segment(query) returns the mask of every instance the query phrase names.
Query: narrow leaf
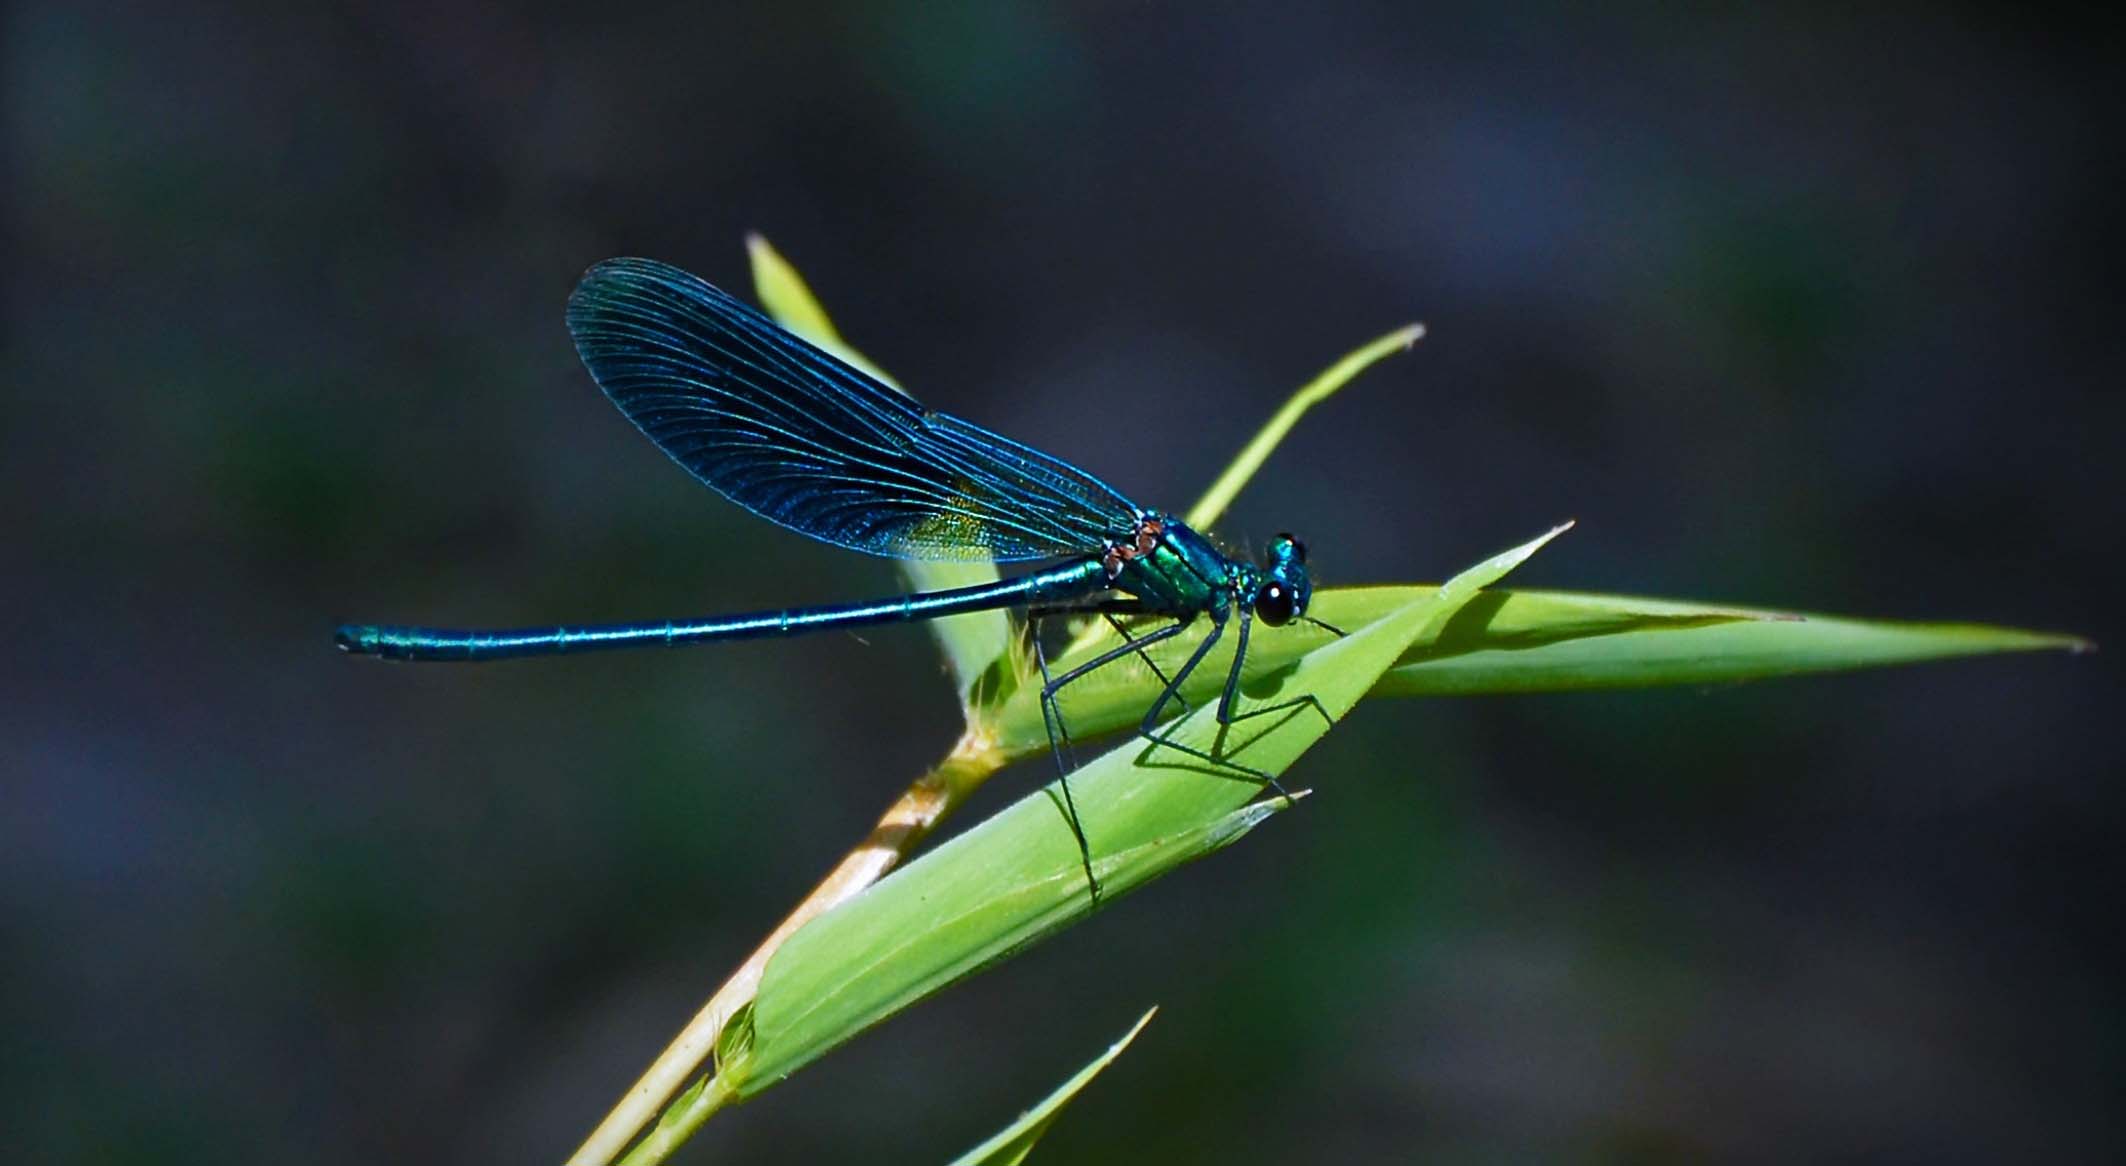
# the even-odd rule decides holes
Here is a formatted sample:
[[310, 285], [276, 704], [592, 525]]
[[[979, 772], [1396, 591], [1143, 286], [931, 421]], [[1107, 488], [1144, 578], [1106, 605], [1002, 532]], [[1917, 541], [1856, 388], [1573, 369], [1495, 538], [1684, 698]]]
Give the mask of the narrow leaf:
[[1023, 1161], [1042, 1135], [1079, 1091], [1118, 1057], [1142, 1030], [1156, 1012], [1156, 1007], [1147, 1011], [1124, 1036], [1040, 1102], [998, 1133], [955, 1160], [953, 1166], [1014, 1166]]
[[[1376, 687], [1376, 694], [1398, 696], [1587, 690], [1672, 685], [1702, 685], [1921, 662], [1945, 658], [2040, 650], [2088, 651], [2094, 646], [2079, 637], [1968, 623], [1886, 621], [1729, 609], [1602, 596], [1531, 592], [1494, 594], [1468, 607], [1437, 643], [1411, 653]], [[1620, 622], [1610, 631], [1592, 634], [1572, 629], [1574, 622], [1635, 611], [1636, 627]]]
[[[720, 1071], [737, 1097], [750, 1096], [899, 1009], [1085, 917], [1091, 902], [1058, 788], [1052, 785], [1015, 803], [798, 931], [769, 962], [753, 1006], [751, 1043]], [[1071, 789], [1094, 854], [1094, 870], [1106, 895], [1114, 897], [1231, 842], [1289, 803], [1281, 797], [1254, 802], [1260, 788], [1254, 779], [1138, 738], [1072, 773]], [[1262, 685], [1250, 687], [1243, 711], [1274, 709], [1222, 728], [1208, 705], [1162, 727], [1176, 742], [1273, 775], [1283, 773], [1413, 645], [1438, 632], [1457, 607], [1557, 533], [1553, 532], [1387, 614], [1348, 636], [1320, 646]]]
[[1198, 530], [1208, 530], [1307, 410], [1329, 397], [1372, 364], [1389, 355], [1410, 349], [1424, 334], [1423, 324], [1411, 324], [1378, 338], [1334, 363], [1291, 396], [1243, 449], [1186, 516], [1186, 523]]
[[[1412, 648], [1374, 689], [1373, 695], [1404, 696], [1536, 692], [1720, 683], [2004, 652], [2088, 649], [2088, 642], [2075, 637], [1964, 623], [1918, 623], [1855, 619], [1754, 608], [1569, 592], [1491, 590], [1465, 605], [1433, 640]], [[1082, 739], [1134, 726], [1162, 684], [1144, 663], [1131, 659], [1101, 670], [1065, 691], [1063, 710], [1074, 735]], [[1358, 626], [1437, 589], [1424, 585], [1324, 590], [1317, 593], [1309, 613], [1338, 626]], [[1330, 633], [1297, 623], [1259, 633], [1250, 647], [1247, 677], [1269, 676], [1330, 637]], [[1047, 747], [1035, 690], [1015, 694], [994, 719], [1000, 748], [1010, 757], [1038, 753]], [[1204, 635], [1194, 630], [1151, 649], [1153, 660], [1169, 674]], [[1219, 650], [1182, 691], [1193, 702], [1212, 698], [1223, 675]], [[1057, 671], [1119, 642], [1108, 630], [1051, 664]]]

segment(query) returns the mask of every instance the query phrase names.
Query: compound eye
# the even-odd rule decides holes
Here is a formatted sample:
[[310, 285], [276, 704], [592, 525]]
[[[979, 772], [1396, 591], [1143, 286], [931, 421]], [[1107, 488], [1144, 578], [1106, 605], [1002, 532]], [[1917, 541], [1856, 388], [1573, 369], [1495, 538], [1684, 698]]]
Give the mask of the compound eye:
[[1294, 597], [1290, 588], [1280, 582], [1268, 582], [1259, 589], [1255, 598], [1254, 608], [1256, 616], [1270, 626], [1280, 626], [1288, 623], [1295, 613]]
[[1276, 536], [1276, 541], [1289, 549], [1290, 557], [1301, 564], [1306, 561], [1307, 556], [1306, 545], [1289, 532], [1283, 532]]

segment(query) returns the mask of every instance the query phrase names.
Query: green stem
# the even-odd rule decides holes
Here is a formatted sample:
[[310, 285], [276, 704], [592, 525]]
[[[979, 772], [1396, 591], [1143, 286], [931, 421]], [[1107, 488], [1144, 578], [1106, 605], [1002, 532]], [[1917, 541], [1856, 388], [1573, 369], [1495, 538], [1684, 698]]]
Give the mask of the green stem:
[[707, 1119], [735, 1098], [735, 1092], [726, 1086], [722, 1076], [708, 1079], [702, 1087], [682, 1097], [620, 1161], [620, 1166], [651, 1166], [663, 1162], [692, 1136]]

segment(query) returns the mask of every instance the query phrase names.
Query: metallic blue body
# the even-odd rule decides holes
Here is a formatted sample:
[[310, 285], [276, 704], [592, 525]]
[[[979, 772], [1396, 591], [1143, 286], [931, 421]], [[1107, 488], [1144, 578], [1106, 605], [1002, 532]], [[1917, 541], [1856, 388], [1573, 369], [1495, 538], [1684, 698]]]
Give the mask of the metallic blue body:
[[1203, 536], [1169, 515], [1147, 516], [1158, 529], [1150, 540], [1150, 549], [1125, 560], [1114, 578], [1116, 588], [1139, 599], [1147, 611], [1177, 616], [1221, 612], [1236, 602], [1247, 603], [1259, 581], [1259, 571], [1250, 564], [1229, 558]]
[[[1201, 615], [1213, 621], [1211, 631], [1170, 679], [1143, 719], [1141, 732], [1156, 742], [1275, 784], [1272, 778], [1166, 738], [1156, 730], [1162, 714], [1237, 614], [1238, 641], [1217, 714], [1231, 722], [1252, 620], [1278, 625], [1303, 616], [1310, 593], [1303, 546], [1286, 534], [1271, 541], [1261, 567], [1228, 556], [1176, 518], [1141, 508], [1086, 471], [959, 418], [932, 411], [802, 340], [739, 301], [681, 269], [647, 260], [617, 258], [591, 268], [570, 298], [566, 319], [585, 367], [620, 411], [679, 466], [727, 499], [782, 526], [836, 545], [893, 558], [1005, 562], [1067, 560], [1024, 576], [977, 586], [870, 601], [674, 621], [491, 630], [345, 625], [335, 640], [348, 653], [405, 661], [477, 661], [635, 646], [694, 644], [922, 620], [1003, 607], [1025, 608], [1032, 617], [1060, 611], [1169, 616], [1176, 621], [1052, 677], [1034, 638], [1059, 774], [1069, 741], [1055, 702], [1060, 689], [1096, 669], [1177, 634]], [[1096, 899], [1088, 847], [1065, 778], [1062, 793]]]
[[349, 652], [402, 661], [487, 660], [643, 646], [676, 646], [721, 641], [779, 637], [832, 628], [849, 628], [924, 620], [1001, 607], [1069, 603], [1106, 587], [1105, 570], [1096, 561], [1082, 561], [1025, 576], [974, 587], [892, 597], [875, 601], [785, 609], [700, 619], [492, 630], [468, 630], [383, 626], [349, 626], [338, 630], [338, 645]]
[[677, 268], [644, 259], [615, 259], [593, 267], [570, 298], [566, 320], [584, 363], [619, 410], [678, 465], [732, 502], [803, 534], [856, 550], [898, 558], [1000, 561], [1070, 559], [1060, 566], [987, 586], [866, 602], [675, 621], [492, 630], [346, 625], [335, 639], [349, 653], [406, 661], [477, 661], [622, 647], [693, 644], [926, 619], [998, 607], [1084, 607], [1107, 591], [1128, 597], [1127, 610], [1183, 619], [1210, 613], [1221, 626], [1236, 604], [1244, 614], [1276, 573], [1230, 558], [1175, 518], [1143, 509], [1084, 470], [958, 418], [932, 411], [795, 336], [721, 290]]

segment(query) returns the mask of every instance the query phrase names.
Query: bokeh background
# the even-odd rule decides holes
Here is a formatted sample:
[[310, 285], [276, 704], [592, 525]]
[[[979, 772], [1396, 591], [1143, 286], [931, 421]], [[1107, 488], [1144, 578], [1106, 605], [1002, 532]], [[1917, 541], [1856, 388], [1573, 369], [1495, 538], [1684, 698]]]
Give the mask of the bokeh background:
[[[1525, 568], [1523, 583], [1902, 617], [1977, 619], [2118, 638], [2120, 152], [2117, 41], [2074, 14], [1941, 6], [1073, 4], [159, 5], [23, 0], [5, 13], [8, 245], [0, 468], [8, 502], [0, 702], [0, 1127], [19, 1161], [556, 1162], [735, 962], [956, 732], [951, 690], [920, 631], [458, 670], [376, 667], [330, 650], [336, 618], [489, 624], [680, 615], [859, 596], [897, 587], [891, 565], [805, 542], [726, 506], [665, 463], [600, 397], [573, 359], [560, 308], [580, 270], [609, 254], [655, 255], [742, 288], [744, 231], [763, 230], [810, 276], [850, 338], [935, 404], [1037, 442], [1156, 504], [1184, 507], [1290, 388], [1357, 342], [1418, 317], [1433, 335], [1307, 420], [1224, 524], [1235, 539], [1299, 529], [1329, 583], [1433, 579], [1569, 516], [1581, 527]], [[1054, 1131], [1040, 1161], [2116, 1160], [2121, 1148], [2119, 673], [2106, 655], [1999, 659], [1713, 690], [1368, 704], [1293, 774], [1321, 795], [1235, 848], [895, 1021], [706, 1130], [686, 1161], [937, 1161], [979, 1140], [1159, 1002], [1160, 1018]], [[1015, 770], [976, 809], [999, 806], [1039, 775]]]

